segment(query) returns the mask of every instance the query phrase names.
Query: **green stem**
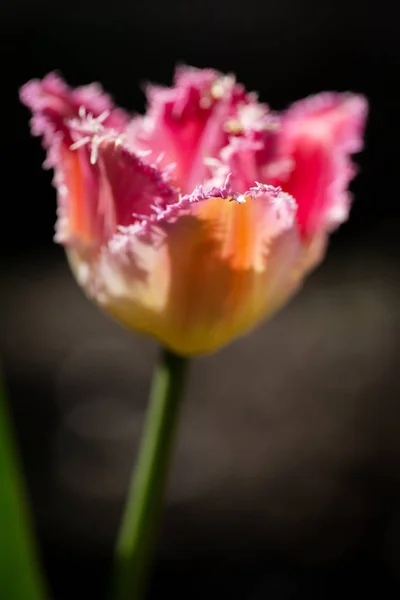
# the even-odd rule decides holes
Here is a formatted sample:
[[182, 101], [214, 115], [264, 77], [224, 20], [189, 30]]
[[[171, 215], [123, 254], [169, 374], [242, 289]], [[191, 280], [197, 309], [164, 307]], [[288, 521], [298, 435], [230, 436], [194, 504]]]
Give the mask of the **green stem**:
[[113, 595], [113, 600], [140, 600], [144, 597], [150, 560], [156, 536], [157, 526], [162, 507], [164, 491], [172, 450], [172, 445], [184, 384], [187, 365], [187, 360], [164, 349], [161, 354], [160, 360], [155, 370], [150, 397], [150, 404], [137, 463], [129, 490], [116, 550]]
[[0, 597], [9, 600], [42, 600], [46, 599], [45, 585], [41, 575], [34, 542], [34, 538], [30, 525], [27, 505], [25, 501], [25, 491], [19, 468], [11, 433], [11, 429], [3, 391], [0, 384]]

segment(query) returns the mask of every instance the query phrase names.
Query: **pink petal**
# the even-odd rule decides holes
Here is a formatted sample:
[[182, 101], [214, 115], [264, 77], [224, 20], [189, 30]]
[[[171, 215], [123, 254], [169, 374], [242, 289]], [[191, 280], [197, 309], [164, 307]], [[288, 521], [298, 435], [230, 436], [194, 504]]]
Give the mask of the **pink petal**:
[[[57, 226], [57, 240], [68, 245], [74, 244], [97, 251], [116, 233], [118, 227], [130, 225], [151, 212], [153, 203], [165, 207], [167, 203], [174, 200], [176, 195], [159, 169], [147, 163], [125, 145], [120, 133], [126, 120], [122, 112], [113, 109], [109, 97], [101, 95], [97, 86], [90, 86], [72, 91], [56, 76], [50, 75], [41, 82], [36, 81], [28, 83], [21, 91], [22, 100], [33, 110], [33, 126], [35, 135], [42, 135], [48, 151], [47, 165], [55, 169], [54, 181], [58, 191], [59, 215]], [[105, 126], [107, 122], [116, 126], [112, 128]]]
[[232, 76], [224, 77], [217, 72], [209, 69], [200, 70], [192, 68], [182, 67], [176, 70], [174, 88], [165, 88], [148, 85], [147, 92], [149, 107], [146, 117], [135, 118], [128, 132], [128, 138], [133, 147], [151, 149], [155, 158], [162, 154], [161, 165], [175, 164], [174, 177], [183, 192], [187, 192], [207, 177], [208, 170], [203, 159], [212, 156], [216, 156], [227, 140], [224, 124], [238, 103], [247, 101], [243, 88], [237, 84]]
[[289, 193], [295, 196], [298, 203], [298, 211], [297, 218], [301, 232], [306, 237], [325, 230], [331, 230], [347, 219], [351, 199], [347, 191], [348, 185], [356, 173], [350, 155], [362, 149], [364, 128], [367, 112], [367, 102], [361, 95], [326, 93], [295, 103], [282, 118], [282, 130], [277, 141], [277, 159], [290, 165], [285, 177], [272, 179], [273, 184], [280, 184]]
[[114, 129], [119, 132], [124, 131], [129, 119], [128, 115], [121, 109], [115, 108], [111, 99], [97, 83], [72, 89], [55, 73], [50, 73], [41, 80], [31, 80], [20, 89], [20, 99], [33, 113], [31, 124], [33, 135], [43, 136], [45, 148], [49, 149], [53, 141], [53, 137], [62, 134], [65, 138], [65, 144], [72, 143], [65, 123], [67, 119], [78, 117], [80, 109], [96, 118], [103, 116], [101, 121], [104, 126]]
[[279, 117], [270, 111], [267, 105], [261, 104], [253, 99], [250, 93], [247, 104], [240, 103], [236, 108], [235, 112], [231, 119], [227, 120], [223, 126], [228, 135], [228, 142], [220, 152], [217, 160], [212, 161], [211, 168], [213, 176], [211, 181], [216, 183], [224, 178], [228, 172], [232, 173], [232, 185], [242, 193], [256, 181], [270, 181], [271, 179], [265, 170], [265, 166], [269, 166], [276, 150], [276, 139], [281, 126]]
[[[63, 201], [66, 232], [59, 228], [58, 240], [68, 244], [77, 239], [98, 246], [107, 244], [120, 227], [125, 227], [142, 220], [156, 209], [165, 209], [168, 203], [174, 201], [176, 194], [164, 179], [161, 171], [150, 165], [128, 148], [112, 133], [103, 132], [102, 140], [92, 139], [91, 143], [74, 151], [65, 151], [64, 159], [59, 166], [66, 191]], [[93, 148], [97, 152], [93, 162]]]

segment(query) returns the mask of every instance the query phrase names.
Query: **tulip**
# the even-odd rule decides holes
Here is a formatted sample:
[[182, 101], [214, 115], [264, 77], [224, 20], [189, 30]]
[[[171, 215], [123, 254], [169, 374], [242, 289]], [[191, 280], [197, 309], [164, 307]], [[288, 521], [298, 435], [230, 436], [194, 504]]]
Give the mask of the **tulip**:
[[75, 277], [88, 296], [127, 327], [155, 336], [163, 345], [181, 355], [193, 355], [215, 351], [272, 314], [295, 294], [305, 276], [322, 260], [330, 232], [348, 217], [350, 202], [347, 186], [355, 173], [350, 154], [360, 151], [367, 106], [364, 97], [351, 94], [325, 93], [300, 101], [281, 114], [275, 114], [233, 78], [208, 69], [178, 68], [173, 88], [147, 87], [148, 109], [145, 116], [128, 117], [96, 84], [71, 90], [55, 73], [28, 83], [21, 89], [21, 99], [33, 112], [32, 133], [42, 136], [47, 153], [46, 166], [54, 169], [58, 201], [56, 240], [64, 245]]
[[281, 114], [276, 114], [230, 77], [208, 69], [179, 68], [172, 88], [147, 87], [148, 109], [145, 116], [128, 117], [96, 84], [71, 90], [55, 73], [28, 83], [21, 90], [21, 100], [33, 111], [32, 133], [42, 137], [47, 154], [45, 165], [54, 169], [58, 201], [56, 240], [64, 245], [75, 277], [90, 298], [124, 325], [157, 338], [164, 347], [154, 378], [148, 415], [135, 474], [131, 484], [116, 549], [113, 600], [141, 600], [145, 591], [149, 560], [154, 543], [155, 521], [159, 516], [171, 452], [173, 433], [186, 374], [186, 357], [215, 351], [275, 312], [292, 297], [308, 273], [322, 261], [330, 233], [348, 217], [351, 199], [347, 188], [356, 171], [350, 156], [361, 150], [368, 103], [362, 96], [348, 93], [324, 93], [296, 103]]

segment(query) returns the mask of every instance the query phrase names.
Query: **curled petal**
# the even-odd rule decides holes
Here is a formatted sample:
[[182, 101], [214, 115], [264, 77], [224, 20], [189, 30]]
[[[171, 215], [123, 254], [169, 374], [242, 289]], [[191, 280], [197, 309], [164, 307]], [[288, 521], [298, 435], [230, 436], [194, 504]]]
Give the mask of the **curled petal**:
[[[72, 142], [65, 124], [66, 120], [83, 115], [90, 115], [98, 120], [105, 126], [121, 133], [125, 128], [129, 119], [123, 110], [115, 107], [111, 99], [97, 83], [72, 89], [55, 73], [50, 73], [41, 80], [31, 80], [20, 89], [20, 99], [33, 113], [31, 125], [33, 135], [42, 136], [46, 150], [53, 145], [54, 137], [64, 137], [66, 146]], [[46, 166], [53, 166], [50, 161]]]
[[[63, 171], [63, 179], [66, 192], [63, 200], [65, 209], [64, 216], [73, 243], [77, 238], [97, 247], [107, 244], [119, 227], [127, 227], [139, 221], [153, 212], [153, 207], [164, 208], [176, 198], [176, 193], [164, 179], [161, 171], [145, 162], [142, 158], [128, 148], [111, 132], [104, 131], [97, 140], [95, 134], [88, 143], [74, 151], [67, 150], [59, 168]], [[62, 241], [67, 244], [71, 242], [68, 234]]]
[[[57, 240], [67, 245], [75, 244], [95, 252], [115, 234], [118, 226], [127, 226], [138, 220], [137, 214], [149, 214], [152, 205], [159, 203], [163, 207], [177, 196], [159, 169], [146, 163], [143, 158], [128, 148], [120, 131], [126, 121], [123, 113], [112, 109], [110, 100], [94, 85], [72, 91], [56, 76], [50, 75], [41, 82], [35, 81], [28, 83], [21, 91], [22, 98], [33, 111], [33, 126], [37, 135], [42, 135], [48, 151], [49, 162], [55, 171], [55, 183], [58, 193], [58, 206]], [[115, 125], [115, 128], [107, 127], [107, 123]]]
[[348, 184], [355, 175], [355, 171], [350, 155], [361, 150], [363, 133], [367, 111], [367, 104], [365, 99], [359, 95], [326, 93], [297, 103], [287, 111], [282, 120], [282, 129], [278, 139], [278, 160], [290, 160], [291, 167], [283, 181], [275, 178], [274, 183], [279, 183], [291, 194], [295, 196], [298, 203], [298, 221], [301, 232], [306, 238], [321, 231], [330, 231], [347, 218], [350, 204], [350, 197], [347, 191]]

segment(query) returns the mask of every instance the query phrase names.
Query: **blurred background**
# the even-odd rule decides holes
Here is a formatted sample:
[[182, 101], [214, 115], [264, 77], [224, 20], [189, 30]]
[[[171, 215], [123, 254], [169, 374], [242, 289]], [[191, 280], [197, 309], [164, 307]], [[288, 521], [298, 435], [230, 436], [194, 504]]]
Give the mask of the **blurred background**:
[[356, 159], [362, 170], [351, 188], [356, 196], [350, 221], [333, 236], [326, 261], [307, 281], [303, 291], [271, 322], [211, 358], [200, 359], [193, 366], [187, 400], [184, 406], [152, 588], [152, 597], [239, 599], [337, 598], [339, 594], [371, 591], [383, 598], [400, 591], [400, 509], [399, 250], [400, 205], [398, 191], [400, 125], [396, 84], [400, 73], [399, 12], [395, 2], [348, 0], [315, 3], [310, 0], [192, 0], [80, 1], [57, 4], [48, 0], [2, 0], [0, 9], [1, 109], [2, 230], [1, 235], [0, 353], [42, 552], [56, 600], [104, 599], [112, 547], [143, 418], [156, 346], [149, 340], [127, 334], [87, 302], [70, 275], [62, 250], [52, 242], [56, 200], [50, 173], [41, 169], [44, 154], [38, 140], [29, 138], [28, 111], [18, 103], [17, 89], [27, 80], [57, 68], [73, 86], [99, 80], [120, 105], [137, 112], [145, 107], [140, 85], [145, 80], [168, 84], [177, 61], [232, 72], [274, 109], [282, 109], [296, 99], [325, 89], [363, 92], [372, 104], [364, 152]]

